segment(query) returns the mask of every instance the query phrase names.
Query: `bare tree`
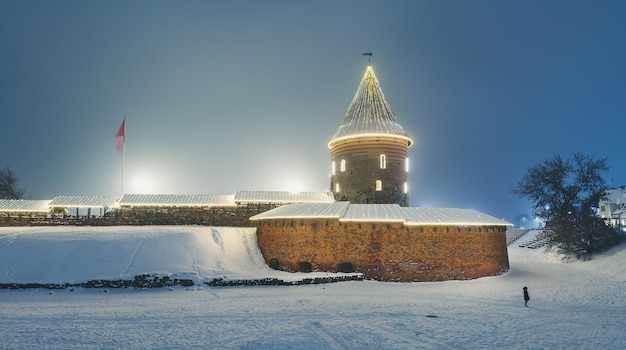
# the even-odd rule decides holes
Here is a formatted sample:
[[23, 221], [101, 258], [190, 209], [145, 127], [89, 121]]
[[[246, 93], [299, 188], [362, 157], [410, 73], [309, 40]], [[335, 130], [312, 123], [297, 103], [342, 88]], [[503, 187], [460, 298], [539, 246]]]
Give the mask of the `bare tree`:
[[593, 254], [607, 249], [620, 242], [621, 237], [618, 232], [599, 217], [597, 207], [600, 199], [605, 198], [607, 185], [601, 175], [610, 168], [606, 165], [606, 159], [597, 159], [576, 153], [572, 159], [564, 160], [558, 155], [530, 168], [512, 192], [518, 196], [528, 198], [533, 204], [533, 214], [545, 220], [547, 224], [543, 234], [548, 243], [548, 249], [556, 248], [560, 253], [577, 258], [588, 259]]
[[21, 199], [24, 195], [24, 191], [20, 188], [18, 186], [19, 179], [13, 170], [7, 165], [6, 168], [0, 171], [0, 198], [5, 199]]

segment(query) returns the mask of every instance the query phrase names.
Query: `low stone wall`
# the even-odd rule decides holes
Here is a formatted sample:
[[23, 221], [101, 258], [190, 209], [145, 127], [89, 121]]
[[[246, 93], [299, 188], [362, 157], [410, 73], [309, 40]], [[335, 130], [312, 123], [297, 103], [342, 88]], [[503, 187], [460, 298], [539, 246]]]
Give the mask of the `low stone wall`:
[[249, 222], [250, 217], [275, 208], [282, 204], [264, 203], [260, 204], [250, 204], [238, 206], [218, 207], [147, 207], [125, 208], [116, 209], [103, 216], [78, 216], [58, 214], [0, 213], [0, 226], [41, 226], [74, 225], [106, 226], [117, 225], [196, 225], [242, 227], [253, 227], [255, 223]]
[[114, 289], [121, 288], [135, 288], [137, 289], [171, 287], [176, 286], [191, 286], [195, 285], [194, 279], [178, 278], [167, 276], [152, 275], [148, 274], [136, 276], [131, 280], [93, 280], [77, 283], [64, 283], [60, 284], [48, 283], [0, 283], [0, 289], [51, 289], [86, 288], [110, 288]]
[[355, 272], [362, 273], [366, 278], [383, 281], [437, 281], [461, 279], [471, 279], [488, 276], [498, 275], [509, 269], [505, 232], [505, 226], [406, 226], [401, 223], [343, 223], [336, 220], [305, 219], [294, 220], [277, 219], [257, 222], [257, 235], [259, 246], [268, 265], [274, 268], [290, 272], [300, 271]]
[[116, 225], [196, 225], [219, 226], [242, 227], [252, 227], [255, 225], [249, 219], [250, 217], [277, 207], [279, 205], [265, 204], [254, 204], [252, 205], [229, 207], [213, 207], [209, 208], [193, 207], [148, 207], [126, 208], [120, 209], [114, 213]]

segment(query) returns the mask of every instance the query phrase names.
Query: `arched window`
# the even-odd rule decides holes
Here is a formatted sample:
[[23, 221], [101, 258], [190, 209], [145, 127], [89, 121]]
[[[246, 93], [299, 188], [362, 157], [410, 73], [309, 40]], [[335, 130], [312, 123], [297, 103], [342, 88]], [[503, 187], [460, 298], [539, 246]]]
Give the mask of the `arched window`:
[[386, 156], [383, 154], [381, 154], [380, 157], [380, 168], [382, 169], [386, 169]]
[[376, 180], [376, 191], [382, 191], [382, 181], [380, 180]]
[[346, 170], [346, 160], [344, 159], [345, 160], [341, 160], [340, 167], [340, 171], [343, 172]]

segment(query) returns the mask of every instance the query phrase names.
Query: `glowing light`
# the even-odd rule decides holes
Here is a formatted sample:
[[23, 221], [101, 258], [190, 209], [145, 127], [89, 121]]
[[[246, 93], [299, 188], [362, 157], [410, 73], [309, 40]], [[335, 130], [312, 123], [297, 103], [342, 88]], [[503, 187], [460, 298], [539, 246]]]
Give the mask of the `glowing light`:
[[411, 147], [413, 143], [413, 140], [407, 136], [397, 135], [398, 134], [380, 133], [363, 133], [355, 135], [350, 135], [342, 137], [337, 138], [328, 143], [328, 147], [332, 149], [334, 145], [335, 145], [341, 142], [349, 139], [360, 138], [385, 137], [394, 138], [405, 140], [407, 143], [407, 147]]
[[157, 188], [156, 181], [152, 177], [144, 175], [137, 175], [131, 178], [129, 189], [125, 192], [131, 193], [142, 194], [153, 194], [157, 192]]
[[302, 180], [298, 178], [291, 178], [291, 179], [284, 180], [286, 181], [282, 184], [283, 189], [292, 193], [297, 193], [304, 192], [308, 190], [306, 186]]

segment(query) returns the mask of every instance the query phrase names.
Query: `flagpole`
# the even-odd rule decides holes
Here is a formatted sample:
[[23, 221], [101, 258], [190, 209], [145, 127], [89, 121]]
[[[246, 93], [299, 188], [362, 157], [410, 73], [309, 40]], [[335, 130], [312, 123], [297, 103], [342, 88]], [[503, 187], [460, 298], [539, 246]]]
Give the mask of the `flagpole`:
[[125, 146], [125, 142], [124, 140], [123, 149], [122, 167], [121, 182], [121, 196], [125, 195], [124, 194], [124, 180], [125, 156], [126, 150]]
[[125, 195], [124, 194], [124, 186], [125, 160], [126, 156], [125, 155], [126, 151], [125, 144], [125, 130], [126, 116], [125, 116], [116, 136], [117, 148], [117, 152], [122, 152], [122, 166], [121, 171], [122, 169], [121, 178], [121, 196]]
[[123, 148], [122, 170], [121, 187], [121, 196], [125, 195], [124, 194], [124, 181], [125, 165], [125, 161], [126, 155], [125, 157], [126, 152], [125, 139], [125, 132], [126, 124], [125, 126], [126, 118], [126, 114], [124, 117], [124, 132], [122, 148]]

